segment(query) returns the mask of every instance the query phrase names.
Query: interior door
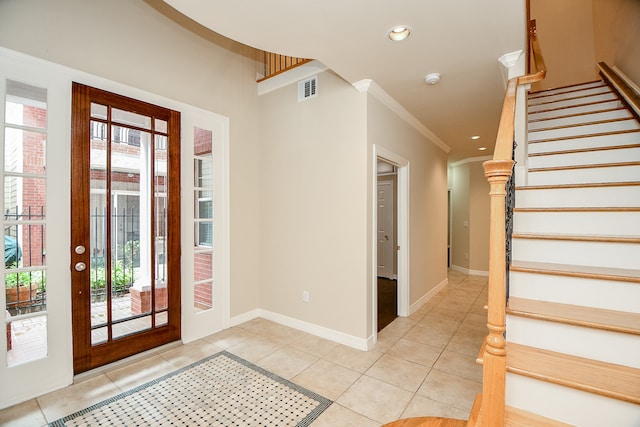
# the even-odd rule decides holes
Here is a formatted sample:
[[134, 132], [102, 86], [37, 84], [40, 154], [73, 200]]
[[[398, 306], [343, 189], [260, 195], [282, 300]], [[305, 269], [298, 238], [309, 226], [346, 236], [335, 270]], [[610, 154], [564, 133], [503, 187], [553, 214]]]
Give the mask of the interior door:
[[394, 271], [394, 257], [395, 253], [394, 246], [394, 229], [393, 180], [378, 181], [378, 213], [377, 218], [378, 226], [377, 247], [378, 277], [393, 279]]
[[80, 84], [74, 82], [72, 103], [71, 226], [71, 259], [73, 327], [74, 372], [79, 373], [180, 338], [180, 113], [175, 111]]

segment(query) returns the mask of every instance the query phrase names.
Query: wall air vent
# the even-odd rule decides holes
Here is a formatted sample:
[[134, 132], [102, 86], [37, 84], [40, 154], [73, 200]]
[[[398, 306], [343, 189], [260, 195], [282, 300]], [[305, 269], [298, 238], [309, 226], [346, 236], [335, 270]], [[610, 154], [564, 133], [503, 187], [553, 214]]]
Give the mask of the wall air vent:
[[317, 80], [317, 75], [310, 78], [299, 82], [298, 83], [298, 101], [302, 101], [317, 96], [317, 91], [318, 87]]

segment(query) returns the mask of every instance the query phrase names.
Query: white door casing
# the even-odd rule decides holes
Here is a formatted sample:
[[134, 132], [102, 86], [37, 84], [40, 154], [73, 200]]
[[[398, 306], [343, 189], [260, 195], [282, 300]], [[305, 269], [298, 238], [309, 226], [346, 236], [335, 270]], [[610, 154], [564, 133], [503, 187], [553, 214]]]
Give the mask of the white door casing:
[[[396, 166], [397, 174], [397, 205], [395, 210], [397, 215], [396, 228], [397, 249], [396, 253], [397, 259], [398, 301], [397, 312], [399, 316], [409, 316], [409, 291], [410, 287], [409, 266], [410, 247], [409, 234], [409, 225], [410, 165], [409, 161], [400, 155], [384, 147], [373, 144], [372, 167], [373, 172], [372, 181], [372, 206], [373, 218], [371, 226], [372, 242], [377, 242], [378, 229], [377, 222], [378, 211], [377, 194], [377, 165], [379, 160]], [[377, 244], [374, 244], [372, 250], [372, 276], [371, 291], [373, 295], [371, 311], [372, 315], [371, 320], [373, 326], [377, 325], [377, 271]], [[374, 343], [376, 339], [376, 333], [374, 332]]]
[[[229, 230], [228, 129], [228, 118], [203, 110], [198, 110], [182, 116], [182, 149], [181, 153], [182, 171], [182, 195], [181, 200], [182, 234], [182, 283], [191, 285], [182, 287], [182, 340], [186, 343], [198, 339], [225, 328], [229, 328]], [[194, 274], [195, 241], [194, 212], [196, 203], [194, 193], [195, 184], [194, 175], [194, 131], [195, 127], [211, 131], [213, 139], [213, 181], [214, 185], [213, 196], [213, 292], [212, 296], [213, 308], [209, 310], [199, 310], [194, 308]]]
[[[71, 334], [69, 249], [70, 243], [70, 190], [70, 149], [69, 145], [71, 114], [71, 87], [68, 80], [44, 67], [31, 63], [22, 55], [4, 49], [0, 51], [0, 117], [4, 123], [7, 79], [46, 90], [47, 117], [46, 132], [46, 185], [46, 216], [44, 220], [46, 261], [46, 339], [47, 345], [46, 356], [9, 367], [7, 361], [7, 338], [4, 331], [7, 318], [5, 310], [6, 302], [5, 292], [0, 292], [0, 317], [3, 332], [0, 336], [0, 376], [2, 383], [0, 390], [0, 409], [72, 383], [73, 375]], [[4, 165], [5, 133], [4, 129], [0, 133], [0, 164]], [[4, 267], [3, 262], [0, 274], [4, 285]], [[4, 185], [1, 196], [4, 201]]]

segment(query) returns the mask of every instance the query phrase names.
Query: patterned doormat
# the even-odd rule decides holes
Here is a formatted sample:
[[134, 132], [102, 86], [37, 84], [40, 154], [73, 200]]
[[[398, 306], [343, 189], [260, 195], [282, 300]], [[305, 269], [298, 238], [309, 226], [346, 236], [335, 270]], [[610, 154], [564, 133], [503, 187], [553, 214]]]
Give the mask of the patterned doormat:
[[330, 400], [250, 363], [226, 351], [222, 351], [210, 357], [53, 422], [49, 426], [243, 426], [307, 426], [332, 404]]

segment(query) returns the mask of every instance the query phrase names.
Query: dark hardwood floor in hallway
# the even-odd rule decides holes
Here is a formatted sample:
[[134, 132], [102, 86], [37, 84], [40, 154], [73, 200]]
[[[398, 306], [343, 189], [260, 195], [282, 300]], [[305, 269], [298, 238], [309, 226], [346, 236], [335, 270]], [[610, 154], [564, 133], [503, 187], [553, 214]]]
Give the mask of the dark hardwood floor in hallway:
[[392, 322], [397, 316], [397, 280], [393, 280], [385, 278], [378, 277], [377, 282], [378, 304], [378, 332], [379, 332]]

